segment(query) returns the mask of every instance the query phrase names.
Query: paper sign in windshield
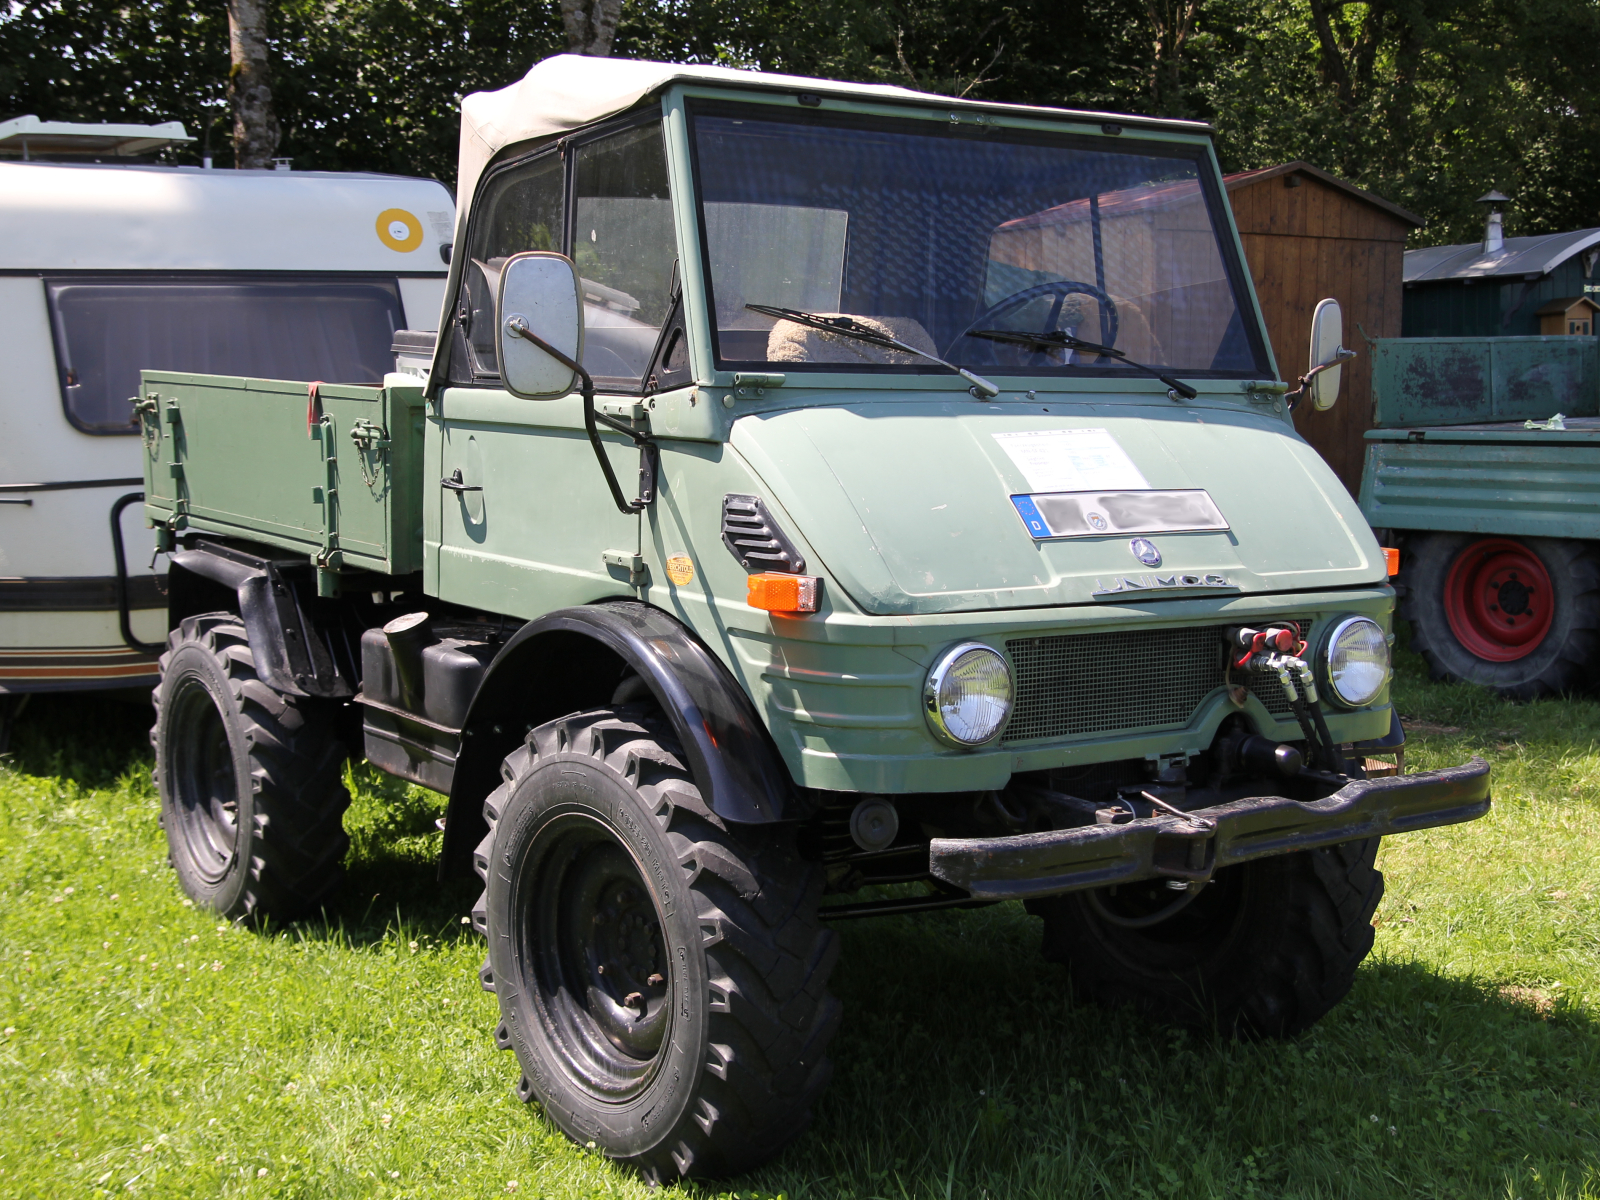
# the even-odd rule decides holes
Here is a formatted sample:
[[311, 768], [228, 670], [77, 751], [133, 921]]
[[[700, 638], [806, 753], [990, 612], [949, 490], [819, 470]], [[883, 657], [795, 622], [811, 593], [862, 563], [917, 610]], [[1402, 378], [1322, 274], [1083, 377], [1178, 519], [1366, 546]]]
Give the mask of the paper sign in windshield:
[[1229, 525], [1205, 490], [1172, 491], [1099, 491], [1011, 496], [1012, 502], [1034, 540], [1120, 535], [1228, 530]]
[[997, 433], [992, 435], [1022, 473], [1031, 492], [1038, 493], [1149, 489], [1149, 484], [1110, 432], [1102, 427], [1031, 432]]

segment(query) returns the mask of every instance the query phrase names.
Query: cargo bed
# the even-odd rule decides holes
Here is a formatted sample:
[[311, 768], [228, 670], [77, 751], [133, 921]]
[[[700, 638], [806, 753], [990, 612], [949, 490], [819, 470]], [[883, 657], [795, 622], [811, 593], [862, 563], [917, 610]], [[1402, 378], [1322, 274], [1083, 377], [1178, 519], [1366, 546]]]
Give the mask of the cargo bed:
[[329, 572], [343, 566], [402, 576], [421, 569], [422, 521], [421, 479], [425, 405], [420, 385], [373, 386], [326, 384], [145, 371], [136, 404], [144, 440], [145, 514], [151, 524], [172, 534], [200, 532], [245, 539], [301, 555]]

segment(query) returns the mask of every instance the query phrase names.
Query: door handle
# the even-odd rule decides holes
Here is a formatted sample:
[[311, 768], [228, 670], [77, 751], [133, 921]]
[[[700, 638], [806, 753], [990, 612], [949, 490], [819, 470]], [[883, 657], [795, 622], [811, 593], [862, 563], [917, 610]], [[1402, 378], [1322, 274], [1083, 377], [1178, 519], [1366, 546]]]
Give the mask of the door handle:
[[464, 482], [460, 468], [455, 468], [450, 476], [440, 481], [441, 487], [457, 492], [482, 491], [481, 485], [469, 485]]

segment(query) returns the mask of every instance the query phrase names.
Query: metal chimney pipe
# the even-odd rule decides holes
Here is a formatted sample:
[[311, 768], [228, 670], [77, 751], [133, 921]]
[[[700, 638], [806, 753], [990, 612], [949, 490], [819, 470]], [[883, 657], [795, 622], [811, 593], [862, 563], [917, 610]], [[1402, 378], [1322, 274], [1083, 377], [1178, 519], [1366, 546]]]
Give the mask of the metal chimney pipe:
[[1482, 249], [1485, 255], [1497, 253], [1504, 249], [1503, 217], [1501, 206], [1511, 199], [1494, 189], [1479, 198], [1476, 202], [1487, 206], [1488, 210]]

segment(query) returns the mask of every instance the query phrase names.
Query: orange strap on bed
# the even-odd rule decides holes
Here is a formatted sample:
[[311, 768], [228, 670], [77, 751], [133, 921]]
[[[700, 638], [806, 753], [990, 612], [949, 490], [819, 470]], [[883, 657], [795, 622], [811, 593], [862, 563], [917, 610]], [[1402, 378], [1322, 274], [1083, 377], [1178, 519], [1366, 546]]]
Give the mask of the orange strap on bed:
[[320, 423], [322, 415], [319, 392], [321, 381], [315, 381], [308, 384], [308, 399], [306, 413], [306, 429], [308, 438], [313, 437], [315, 428]]

